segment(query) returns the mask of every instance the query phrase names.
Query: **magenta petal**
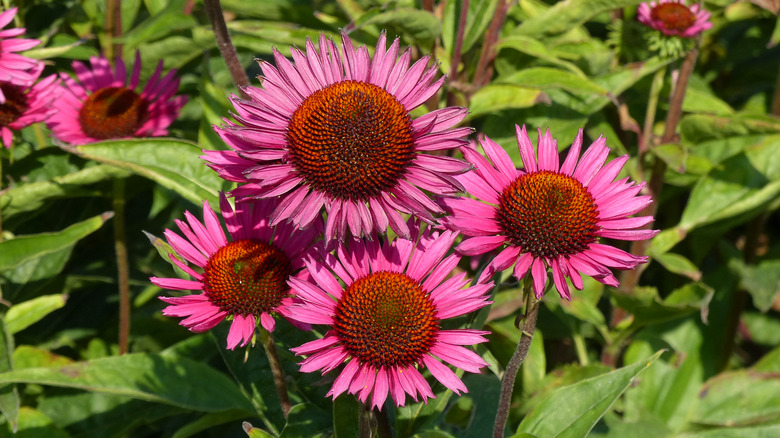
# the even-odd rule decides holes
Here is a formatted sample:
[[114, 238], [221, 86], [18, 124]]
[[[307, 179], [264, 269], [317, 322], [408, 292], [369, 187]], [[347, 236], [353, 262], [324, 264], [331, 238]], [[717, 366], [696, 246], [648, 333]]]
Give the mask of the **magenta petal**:
[[422, 359], [424, 364], [430, 370], [432, 375], [446, 387], [459, 395], [463, 392], [468, 392], [466, 387], [460, 379], [446, 366], [441, 363], [437, 360], [428, 355], [423, 355]]

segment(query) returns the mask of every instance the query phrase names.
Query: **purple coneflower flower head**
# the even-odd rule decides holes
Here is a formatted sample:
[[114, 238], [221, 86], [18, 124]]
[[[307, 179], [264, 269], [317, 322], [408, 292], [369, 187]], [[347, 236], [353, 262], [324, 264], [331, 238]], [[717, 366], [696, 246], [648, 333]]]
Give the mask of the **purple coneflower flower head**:
[[514, 265], [514, 275], [519, 281], [530, 271], [536, 296], [542, 298], [547, 280], [547, 268], [551, 269], [555, 287], [563, 298], [570, 299], [567, 277], [577, 289], [583, 289], [581, 274], [588, 275], [607, 285], [617, 286], [618, 282], [608, 268], [629, 269], [647, 261], [647, 257], [637, 257], [617, 248], [597, 242], [600, 237], [625, 240], [644, 240], [654, 236], [658, 230], [637, 229], [652, 222], [652, 216], [630, 217], [652, 203], [650, 196], [637, 196], [644, 184], [635, 184], [627, 178], [614, 181], [629, 156], [619, 157], [605, 164], [609, 149], [601, 136], [580, 156], [582, 144], [582, 129], [578, 134], [564, 162], [560, 166], [557, 144], [548, 131], [544, 135], [539, 131], [537, 158], [525, 128], [517, 128], [517, 139], [524, 168], [518, 171], [502, 147], [483, 135], [479, 140], [488, 159], [471, 147], [461, 148], [465, 158], [475, 165], [475, 171], [458, 176], [466, 189], [475, 199], [465, 197], [442, 200], [452, 215], [443, 219], [447, 227], [460, 231], [466, 236], [457, 249], [466, 256], [482, 254], [495, 250], [500, 251], [485, 268], [480, 278], [487, 278]]
[[[14, 7], [0, 13], [0, 82], [25, 87], [31, 86], [39, 76], [43, 65], [41, 61], [29, 58], [15, 53], [29, 49], [39, 44], [40, 40], [32, 39], [20, 39], [15, 37], [25, 34], [25, 28], [12, 28], [3, 30], [15, 17], [18, 9]], [[0, 90], [0, 104], [5, 103], [6, 98], [4, 90]]]
[[[13, 138], [13, 131], [17, 131], [33, 123], [45, 121], [54, 111], [51, 104], [60, 94], [59, 81], [57, 75], [52, 75], [28, 86], [23, 86], [0, 81], [0, 91], [5, 97], [5, 102], [0, 105], [0, 136], [5, 147], [10, 148]], [[36, 80], [43, 68], [43, 64], [39, 64], [34, 70]]]
[[486, 294], [492, 287], [492, 283], [466, 287], [470, 280], [462, 273], [449, 277], [461, 257], [454, 254], [445, 257], [458, 235], [451, 231], [425, 231], [417, 240], [418, 224], [409, 221], [412, 241], [398, 238], [384, 243], [374, 240], [355, 240], [339, 246], [333, 255], [329, 253], [322, 262], [306, 261], [307, 267], [313, 281], [292, 278], [289, 283], [302, 303], [293, 307], [294, 317], [306, 323], [328, 325], [330, 329], [323, 338], [292, 349], [297, 355], [309, 355], [299, 364], [302, 372], [320, 371], [324, 374], [345, 365], [339, 372], [328, 395], [336, 397], [345, 392], [356, 395], [359, 400], [381, 409], [389, 394], [396, 406], [404, 406], [407, 394], [415, 400], [435, 398], [430, 386], [420, 372], [426, 367], [438, 381], [456, 393], [468, 391], [465, 385], [443, 361], [466, 371], [476, 373], [486, 364], [480, 356], [463, 346], [486, 342], [485, 331], [469, 329], [442, 329], [442, 321], [469, 313], [490, 303]]
[[175, 96], [179, 85], [175, 68], [162, 77], [163, 60], [159, 62], [156, 70], [143, 89], [139, 87], [141, 67], [140, 53], [136, 53], [136, 58], [128, 84], [127, 70], [123, 61], [118, 58], [113, 72], [107, 58], [101, 57], [90, 57], [90, 67], [75, 60], [72, 64], [76, 79], [62, 73], [63, 84], [63, 95], [54, 104], [58, 112], [48, 121], [48, 126], [59, 140], [72, 144], [85, 144], [110, 139], [162, 136], [167, 135], [167, 128], [176, 119], [187, 100], [187, 96]]
[[709, 20], [711, 13], [701, 8], [699, 4], [695, 4], [689, 7], [685, 5], [684, 0], [658, 0], [640, 4], [638, 11], [638, 20], [649, 27], [660, 31], [668, 36], [677, 36], [687, 38], [691, 38], [712, 27], [712, 23]]
[[204, 332], [214, 327], [226, 318], [232, 319], [227, 341], [228, 349], [247, 345], [253, 338], [257, 320], [269, 332], [275, 329], [274, 313], [290, 319], [289, 309], [294, 300], [287, 282], [290, 276], [300, 272], [304, 265], [303, 258], [314, 252], [313, 242], [318, 237], [322, 227], [320, 223], [303, 232], [285, 224], [270, 226], [267, 215], [276, 207], [276, 200], [250, 201], [239, 203], [234, 211], [223, 194], [220, 200], [222, 215], [231, 239], [227, 238], [217, 216], [206, 201], [203, 206], [203, 223], [186, 211], [186, 222], [177, 220], [177, 224], [184, 237], [171, 230], [165, 230], [165, 236], [171, 246], [180, 257], [193, 264], [194, 268], [171, 255], [171, 261], [194, 279], [190, 280], [175, 278], [151, 278], [152, 283], [166, 289], [202, 291], [200, 294], [175, 297], [159, 297], [163, 301], [171, 305], [162, 310], [165, 316], [186, 318], [179, 323], [194, 332]]
[[408, 238], [410, 233], [401, 213], [412, 214], [432, 223], [435, 215], [444, 212], [424, 191], [439, 195], [453, 195], [461, 188], [452, 176], [466, 171], [470, 166], [460, 160], [427, 152], [451, 149], [464, 144], [471, 128], [454, 128], [467, 114], [467, 109], [452, 107], [436, 110], [413, 120], [409, 113], [433, 96], [443, 84], [444, 77], [434, 81], [438, 67], [428, 65], [431, 59], [427, 55], [410, 66], [411, 53], [407, 50], [399, 56], [399, 39], [386, 48], [386, 36], [382, 32], [372, 58], [365, 46], [355, 49], [349, 37], [343, 33], [341, 49], [323, 35], [317, 47], [307, 39], [305, 51], [291, 48], [293, 63], [274, 50], [275, 65], [262, 61], [263, 88], [248, 87], [244, 90], [250, 99], [233, 98], [238, 124], [225, 120], [225, 126], [215, 128], [232, 151], [205, 151], [204, 160], [225, 179], [245, 184], [232, 192], [235, 197], [281, 197], [282, 201], [273, 213], [273, 224], [286, 220], [304, 229], [324, 210], [327, 214], [325, 237], [329, 242], [334, 236], [342, 240], [348, 232], [357, 237], [393, 229], [397, 234]]

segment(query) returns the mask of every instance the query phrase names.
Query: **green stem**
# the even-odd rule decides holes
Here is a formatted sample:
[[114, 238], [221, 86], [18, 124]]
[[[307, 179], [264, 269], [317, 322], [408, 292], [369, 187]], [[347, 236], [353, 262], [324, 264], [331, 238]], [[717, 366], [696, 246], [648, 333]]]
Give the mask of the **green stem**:
[[358, 434], [358, 438], [371, 438], [371, 410], [369, 406], [365, 403], [359, 402]]
[[472, 92], [476, 92], [480, 88], [488, 84], [492, 76], [492, 64], [497, 54], [495, 46], [498, 40], [501, 28], [502, 28], [508, 11], [515, 2], [514, 0], [500, 0], [497, 6], [491, 23], [485, 35], [482, 49], [475, 72], [473, 83], [474, 87]]
[[392, 431], [387, 411], [375, 409], [373, 412], [377, 422], [377, 436], [380, 438], [392, 438]]
[[576, 353], [578, 360], [583, 367], [589, 364], [589, 361], [587, 353], [587, 349], [584, 341], [584, 337], [579, 333], [575, 333], [572, 338], [573, 340]]
[[287, 418], [291, 407], [284, 374], [275, 344], [272, 336], [263, 326], [259, 327], [260, 338], [266, 353], [272, 373], [275, 386], [280, 402], [281, 407], [284, 417]]
[[515, 352], [506, 367], [502, 381], [499, 402], [493, 432], [493, 438], [503, 438], [508, 417], [516, 376], [520, 366], [522, 364], [528, 353], [535, 329], [537, 320], [539, 303], [536, 299], [532, 289], [532, 282], [529, 275], [525, 281], [523, 293], [525, 297], [525, 320], [522, 329], [521, 339]]
[[664, 67], [656, 71], [652, 81], [651, 86], [643, 129], [643, 134], [639, 146], [639, 150], [640, 156], [644, 156], [648, 151], [651, 145], [652, 132], [655, 119], [660, 92], [663, 86], [664, 78], [666, 74], [666, 68]]
[[122, 44], [115, 42], [115, 38], [121, 37], [122, 33], [121, 10], [121, 2], [118, 0], [106, 0], [105, 35], [106, 46], [104, 50], [106, 57], [113, 63], [115, 59], [122, 57]]
[[115, 178], [114, 183], [113, 203], [114, 213], [114, 236], [115, 250], [118, 273], [119, 301], [119, 354], [122, 355], [128, 352], [128, 346], [130, 327], [130, 303], [129, 280], [129, 268], [125, 230], [125, 178]]
[[[461, 9], [454, 48], [448, 78], [450, 82], [457, 81], [458, 77], [458, 69], [460, 62], [464, 36], [467, 21], [469, 5], [469, 0], [461, 0]], [[447, 106], [455, 106], [456, 102], [456, 95], [450, 92], [447, 96]]]

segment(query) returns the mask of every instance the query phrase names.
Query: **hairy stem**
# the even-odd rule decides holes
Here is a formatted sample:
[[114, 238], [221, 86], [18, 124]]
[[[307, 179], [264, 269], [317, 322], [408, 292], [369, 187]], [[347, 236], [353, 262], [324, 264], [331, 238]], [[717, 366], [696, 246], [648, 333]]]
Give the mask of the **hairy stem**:
[[260, 339], [263, 345], [269, 362], [273, 377], [275, 387], [279, 398], [282, 411], [285, 418], [288, 416], [291, 406], [286, 385], [285, 377], [275, 344], [272, 336], [264, 327], [259, 327]]
[[130, 329], [130, 313], [129, 268], [126, 239], [125, 224], [125, 178], [116, 178], [113, 182], [114, 236], [114, 242], [118, 275], [119, 299], [119, 354], [122, 355], [128, 352], [129, 337]]
[[[449, 81], [457, 81], [458, 73], [463, 43], [464, 34], [467, 21], [469, 6], [469, 0], [462, 0], [456, 38], [452, 56], [449, 74]], [[456, 102], [456, 95], [451, 92], [447, 94], [447, 106], [455, 106]]]
[[244, 88], [250, 85], [248, 78], [239, 60], [236, 52], [229, 35], [222, 11], [221, 5], [219, 0], [204, 0], [205, 9], [215, 33], [217, 44], [221, 54], [227, 65], [233, 79], [234, 84], [238, 87], [240, 92], [243, 97], [247, 97], [243, 91]]
[[473, 84], [474, 85], [473, 92], [489, 83], [492, 76], [493, 69], [492, 64], [496, 56], [496, 50], [495, 46], [499, 36], [500, 31], [503, 26], [507, 12], [515, 0], [501, 0], [496, 8], [493, 19], [485, 35], [482, 50], [475, 73]]
[[639, 144], [639, 152], [641, 158], [650, 150], [651, 142], [653, 127], [655, 120], [658, 100], [660, 92], [663, 86], [664, 78], [666, 74], [666, 69], [665, 67], [658, 70], [654, 75], [651, 85], [651, 89], [649, 94], [645, 118], [641, 140]]
[[499, 401], [493, 432], [493, 438], [503, 438], [508, 416], [515, 382], [517, 373], [528, 353], [535, 329], [537, 319], [539, 303], [532, 290], [532, 281], [526, 280], [524, 288], [525, 302], [526, 300], [525, 313], [521, 339], [514, 354], [508, 363], [503, 376]]
[[373, 411], [377, 422], [377, 434], [378, 438], [391, 438], [393, 437], [389, 419], [387, 411], [383, 410], [376, 409]]
[[122, 36], [121, 5], [121, 0], [106, 0], [105, 34], [106, 47], [104, 49], [107, 58], [113, 64], [115, 59], [122, 57], [122, 44], [115, 41], [115, 38], [119, 38]]
[[358, 428], [358, 438], [371, 438], [371, 408], [365, 403], [360, 402], [359, 405]]

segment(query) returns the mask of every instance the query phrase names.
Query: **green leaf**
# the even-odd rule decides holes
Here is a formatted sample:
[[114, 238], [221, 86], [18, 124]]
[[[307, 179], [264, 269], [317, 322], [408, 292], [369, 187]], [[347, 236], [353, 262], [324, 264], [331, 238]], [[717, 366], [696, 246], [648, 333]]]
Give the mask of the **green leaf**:
[[689, 87], [686, 91], [682, 109], [686, 112], [697, 113], [705, 113], [721, 115], [726, 115], [733, 114], [734, 110], [727, 103], [720, 99], [710, 92], [706, 92], [697, 88]]
[[5, 316], [5, 320], [7, 329], [11, 334], [17, 333], [42, 319], [50, 313], [64, 306], [67, 299], [67, 295], [61, 294], [55, 295], [48, 295], [37, 297], [27, 301], [11, 306]]
[[[0, 410], [10, 426], [12, 431], [16, 432], [18, 427], [19, 417], [20, 400], [17, 388], [15, 384], [0, 384]], [[0, 316], [0, 372], [6, 372], [14, 369], [13, 355], [14, 349], [14, 338], [9, 330], [4, 316]]]
[[217, 192], [226, 183], [199, 158], [201, 151], [198, 146], [190, 142], [176, 139], [150, 138], [99, 142], [75, 147], [75, 152], [89, 159], [123, 168], [150, 179], [175, 192], [196, 205], [200, 205], [203, 200], [208, 200], [213, 208], [218, 208]]
[[70, 226], [60, 232], [21, 236], [0, 243], [0, 271], [12, 269], [22, 265], [26, 262], [51, 254], [70, 247], [99, 228], [114, 214], [105, 212], [104, 214]]
[[617, 399], [634, 381], [639, 374], [649, 366], [660, 356], [661, 352], [657, 352], [645, 362], [641, 362], [557, 390], [532, 410], [521, 423], [517, 431], [547, 437], [584, 437], [610, 408]]
[[776, 296], [780, 293], [780, 260], [765, 260], [756, 265], [747, 265], [739, 259], [733, 258], [729, 262], [729, 267], [735, 271], [740, 276], [742, 285], [752, 296], [754, 305], [762, 312], [766, 312], [771, 308]]
[[205, 75], [200, 84], [200, 97], [203, 114], [200, 123], [198, 133], [198, 144], [202, 149], [213, 150], [223, 150], [227, 148], [226, 144], [222, 139], [214, 130], [213, 125], [221, 125], [223, 122], [223, 117], [228, 117], [228, 112], [232, 107], [227, 99], [225, 90], [215, 86]]
[[780, 133], [780, 120], [774, 117], [766, 115], [744, 114], [737, 114], [729, 116], [717, 115], [693, 114], [684, 116], [680, 123], [680, 131], [681, 137], [684, 141], [694, 144], [716, 139], [724, 139], [752, 134], [775, 134]]
[[[492, 21], [494, 12], [499, 0], [485, 0], [487, 1], [469, 2], [469, 10], [467, 15], [466, 24], [463, 34], [461, 53], [467, 53], [483, 35], [489, 24]], [[458, 27], [462, 2], [447, 2], [445, 7], [444, 16], [442, 23], [442, 42], [447, 51], [450, 58], [454, 51], [455, 40], [457, 36]]]
[[168, 404], [196, 411], [211, 412], [237, 409], [242, 410], [248, 415], [254, 414], [253, 406], [232, 381], [222, 374], [202, 363], [181, 357], [172, 357], [154, 354], [127, 354], [127, 355], [102, 358], [84, 362], [79, 362], [59, 367], [47, 367], [18, 369], [0, 374], [0, 383], [21, 383], [47, 385], [80, 389], [90, 391], [130, 397], [141, 400]]
[[381, 27], [392, 27], [400, 30], [412, 37], [413, 41], [417, 41], [423, 43], [430, 43], [441, 34], [441, 25], [439, 20], [430, 12], [424, 10], [401, 7], [386, 12], [382, 12], [371, 16], [366, 20], [359, 18], [355, 20], [356, 26], [360, 27], [370, 25], [378, 25]]
[[748, 370], [722, 373], [705, 383], [699, 394], [699, 403], [692, 420], [696, 422], [709, 425], [732, 426], [745, 426], [780, 419], [780, 376], [776, 373], [765, 373]]
[[303, 437], [310, 438], [317, 438], [330, 436], [332, 421], [330, 414], [324, 411], [315, 405], [310, 403], [304, 403], [293, 406], [288, 415], [288, 421], [279, 438], [299, 438]]
[[33, 438], [37, 437], [56, 438], [70, 438], [70, 435], [55, 425], [54, 422], [43, 413], [30, 407], [20, 407], [19, 414], [18, 429], [14, 429], [15, 433], [9, 430], [7, 433], [0, 433], [0, 436], [4, 438]]
[[650, 287], [637, 287], [632, 295], [616, 292], [611, 295], [615, 305], [628, 311], [634, 316], [631, 325], [635, 328], [650, 324], [655, 324], [684, 316], [697, 311], [701, 311], [702, 319], [706, 321], [708, 306], [715, 292], [705, 284], [700, 282], [693, 282], [675, 290], [663, 300], [659, 298], [657, 289]]
[[780, 195], [780, 154], [775, 153], [780, 147], [780, 136], [766, 136], [763, 141], [753, 145], [746, 151], [724, 161], [699, 181], [693, 189], [678, 226], [686, 230], [753, 212], [766, 208], [769, 202]]
[[167, 7], [158, 13], [150, 17], [124, 34], [120, 41], [128, 47], [126, 48], [132, 50], [142, 43], [148, 43], [160, 39], [177, 31], [190, 29], [197, 24], [196, 20], [190, 15], [185, 15], [183, 12], [181, 2], [171, 2]]
[[775, 438], [780, 436], [780, 424], [773, 424], [771, 425], [764, 425], [749, 427], [736, 427], [730, 426], [718, 429], [696, 432], [692, 432], [678, 435], [678, 438]]
[[553, 51], [542, 42], [533, 38], [521, 35], [511, 35], [498, 41], [496, 46], [497, 50], [508, 48], [514, 49], [520, 52], [566, 69], [578, 76], [583, 78], [587, 78], [584, 72], [573, 63], [557, 57]]
[[465, 433], [461, 435], [464, 438], [480, 438], [485, 436], [485, 431], [492, 429], [495, 421], [495, 415], [498, 405], [501, 389], [501, 382], [495, 375], [490, 375], [468, 374], [463, 380], [469, 390], [468, 395], [473, 401], [473, 406], [471, 418]]
[[275, 438], [275, 436], [266, 432], [261, 429], [253, 427], [250, 423], [244, 422], [242, 425], [243, 431], [251, 438]]
[[535, 67], [521, 70], [512, 74], [499, 77], [494, 83], [507, 84], [512, 84], [530, 88], [538, 88], [542, 89], [553, 88], [558, 88], [577, 93], [584, 92], [604, 96], [608, 96], [608, 91], [588, 79], [576, 74], [555, 68], [543, 67]]
[[0, 193], [0, 208], [5, 219], [17, 214], [36, 210], [42, 207], [48, 199], [90, 195], [97, 195], [95, 191], [90, 191], [80, 186], [82, 186], [110, 179], [128, 177], [131, 173], [126, 170], [107, 165], [95, 165], [61, 176], [45, 181], [34, 182], [15, 186]]
[[343, 394], [335, 399], [333, 403], [333, 426], [335, 438], [349, 438], [358, 436], [358, 429], [360, 404], [356, 398], [349, 394]]
[[[201, 415], [194, 421], [180, 428], [173, 434], [171, 438], [188, 438], [213, 427], [228, 423], [234, 423], [246, 417], [246, 412], [239, 410], [212, 412]], [[264, 435], [255, 435], [262, 437]]]
[[541, 91], [531, 88], [513, 85], [494, 85], [490, 84], [477, 91], [471, 98], [470, 107], [471, 112], [468, 117], [473, 118], [486, 114], [494, 113], [502, 109], [531, 107], [540, 101], [543, 95]]
[[681, 255], [669, 252], [654, 254], [654, 260], [664, 266], [668, 271], [685, 276], [695, 281], [701, 280], [702, 273], [695, 264], [685, 257]]
[[642, 0], [565, 0], [556, 4], [537, 16], [525, 20], [518, 28], [514, 30], [513, 34], [525, 35], [534, 37], [564, 33], [584, 23], [599, 14], [621, 8], [635, 6], [639, 4]]

